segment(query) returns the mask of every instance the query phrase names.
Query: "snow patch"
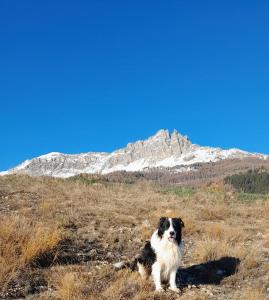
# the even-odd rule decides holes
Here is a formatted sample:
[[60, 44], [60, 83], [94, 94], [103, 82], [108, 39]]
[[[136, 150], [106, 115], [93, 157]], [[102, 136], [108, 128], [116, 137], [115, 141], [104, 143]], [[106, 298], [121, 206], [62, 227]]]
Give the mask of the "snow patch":
[[0, 174], [0, 176], [3, 176], [9, 174], [9, 172], [7, 171], [1, 171]]

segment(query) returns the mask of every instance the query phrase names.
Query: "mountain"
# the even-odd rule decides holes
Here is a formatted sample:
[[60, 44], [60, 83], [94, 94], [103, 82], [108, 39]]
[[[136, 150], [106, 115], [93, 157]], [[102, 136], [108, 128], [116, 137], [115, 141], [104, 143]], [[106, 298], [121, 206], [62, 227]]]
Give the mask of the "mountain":
[[4, 172], [0, 173], [2, 175], [16, 173], [23, 173], [35, 176], [40, 176], [44, 175], [58, 177], [68, 177], [82, 173], [92, 173], [105, 174], [117, 171], [146, 171], [167, 168], [173, 168], [173, 172], [181, 172], [194, 170], [192, 165], [199, 163], [217, 162], [223, 160], [252, 158], [264, 160], [268, 160], [268, 155], [255, 153], [251, 153], [237, 149], [232, 149], [224, 150], [220, 148], [204, 147], [194, 144], [187, 137], [182, 135], [175, 130], [171, 133], [167, 130], [162, 129], [152, 136], [145, 140], [130, 143], [124, 148], [115, 151], [111, 153], [103, 152], [91, 152], [79, 154], [66, 154], [54, 152], [25, 161], [14, 168]]

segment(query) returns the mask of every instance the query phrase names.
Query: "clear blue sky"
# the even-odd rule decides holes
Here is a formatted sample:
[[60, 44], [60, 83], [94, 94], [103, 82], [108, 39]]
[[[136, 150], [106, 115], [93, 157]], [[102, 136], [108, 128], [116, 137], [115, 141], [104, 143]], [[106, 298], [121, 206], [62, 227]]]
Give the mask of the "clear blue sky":
[[189, 137], [196, 144], [225, 147], [236, 147], [251, 151], [269, 153], [269, 1], [193, 1], [121, 0], [59, 1], [55, 0], [37, 1], [1, 0], [0, 7], [0, 170], [9, 168], [28, 158], [54, 151], [73, 153], [93, 151], [110, 151], [124, 146], [130, 141], [146, 138], [161, 128], [176, 129]]

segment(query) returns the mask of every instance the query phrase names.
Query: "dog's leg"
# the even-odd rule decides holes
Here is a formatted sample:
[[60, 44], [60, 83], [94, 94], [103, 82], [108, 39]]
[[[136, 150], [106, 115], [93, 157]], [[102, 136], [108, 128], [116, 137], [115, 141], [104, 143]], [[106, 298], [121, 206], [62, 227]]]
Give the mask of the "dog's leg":
[[179, 292], [179, 290], [176, 285], [176, 279], [177, 269], [173, 270], [172, 270], [170, 274], [169, 283], [170, 287], [169, 285], [169, 289], [175, 292]]
[[147, 279], [147, 272], [143, 264], [142, 264], [138, 262], [137, 261], [138, 271], [143, 279]]
[[163, 291], [163, 289], [161, 285], [161, 268], [159, 263], [157, 262], [155, 262], [152, 266], [152, 275], [155, 285], [156, 292], [157, 291]]

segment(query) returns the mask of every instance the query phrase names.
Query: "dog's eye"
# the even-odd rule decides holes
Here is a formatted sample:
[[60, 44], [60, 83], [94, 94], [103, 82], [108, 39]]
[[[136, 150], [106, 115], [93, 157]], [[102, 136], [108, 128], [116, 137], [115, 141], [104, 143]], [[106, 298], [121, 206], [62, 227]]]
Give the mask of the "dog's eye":
[[170, 226], [169, 220], [168, 222], [167, 220], [164, 224], [165, 229], [168, 229]]
[[178, 230], [180, 227], [180, 221], [178, 219], [174, 219], [176, 220], [173, 220], [173, 225], [176, 230]]

